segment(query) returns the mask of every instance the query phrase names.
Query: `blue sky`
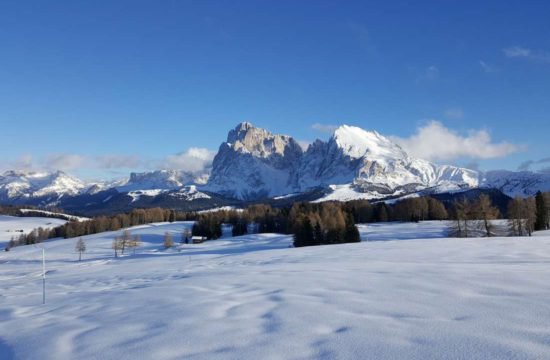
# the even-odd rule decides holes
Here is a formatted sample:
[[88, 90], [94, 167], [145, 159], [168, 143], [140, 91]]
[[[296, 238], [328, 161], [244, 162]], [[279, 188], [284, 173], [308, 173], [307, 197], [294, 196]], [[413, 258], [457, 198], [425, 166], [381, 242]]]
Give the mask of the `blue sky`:
[[[194, 170], [206, 163], [231, 128], [245, 120], [275, 132], [289, 134], [304, 142], [331, 136], [326, 131], [339, 124], [352, 124], [394, 137], [415, 154], [443, 163], [476, 166], [485, 169], [543, 168], [550, 165], [548, 138], [550, 111], [550, 1], [429, 1], [413, 2], [317, 1], [219, 1], [3, 1], [0, 5], [0, 168], [60, 168], [84, 177], [115, 177], [131, 171], [174, 166]], [[464, 150], [462, 144], [475, 144], [477, 150]]]

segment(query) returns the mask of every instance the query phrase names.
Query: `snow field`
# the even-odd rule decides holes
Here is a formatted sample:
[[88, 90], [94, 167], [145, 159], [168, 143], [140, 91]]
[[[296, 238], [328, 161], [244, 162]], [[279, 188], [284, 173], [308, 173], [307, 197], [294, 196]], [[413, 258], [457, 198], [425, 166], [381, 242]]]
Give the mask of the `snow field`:
[[[26, 234], [39, 227], [48, 228], [54, 228], [64, 224], [68, 221], [62, 219], [41, 217], [17, 217], [2, 215], [0, 215], [0, 251], [10, 241], [13, 236], [18, 237], [22, 234]], [[23, 229], [23, 232], [19, 231]]]
[[77, 239], [48, 241], [44, 245], [48, 258], [48, 301], [41, 306], [40, 248], [27, 246], [0, 254], [0, 359], [31, 358], [127, 359], [136, 358], [174, 359], [345, 359], [363, 358], [384, 359], [550, 359], [550, 282], [550, 231], [531, 238], [491, 238], [457, 239], [445, 238], [444, 222], [428, 222], [417, 224], [388, 223], [360, 228], [361, 234], [376, 240], [403, 239], [422, 238], [408, 241], [379, 241], [306, 248], [288, 248], [292, 240], [290, 236], [271, 234], [248, 235], [166, 250], [161, 249], [163, 232], [172, 232], [177, 243], [184, 228], [192, 226], [189, 222], [147, 225], [132, 228], [132, 233], [141, 235], [143, 246], [134, 254], [114, 260], [110, 246], [115, 233], [85, 236], [88, 250], [80, 264], [73, 249]]

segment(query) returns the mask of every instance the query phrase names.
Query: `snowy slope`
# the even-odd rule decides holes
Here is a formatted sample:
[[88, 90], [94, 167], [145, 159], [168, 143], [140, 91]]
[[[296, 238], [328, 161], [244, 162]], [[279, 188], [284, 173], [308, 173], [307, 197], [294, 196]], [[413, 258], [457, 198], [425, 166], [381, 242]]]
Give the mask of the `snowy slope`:
[[347, 200], [361, 198], [371, 199], [410, 193], [430, 188], [470, 188], [478, 185], [478, 174], [471, 170], [445, 165], [441, 166], [419, 159], [412, 158], [400, 147], [385, 137], [374, 131], [367, 131], [357, 127], [343, 125], [338, 128], [328, 142], [317, 141], [310, 146], [304, 157], [301, 165], [295, 175], [296, 186], [302, 190], [317, 187], [329, 187], [334, 191], [323, 200]]
[[532, 196], [538, 191], [550, 191], [550, 173], [546, 172], [539, 172], [523, 171], [517, 172], [502, 170], [490, 171], [484, 174], [483, 187], [489, 187], [498, 189], [509, 196], [513, 197], [518, 196]]
[[65, 219], [73, 221], [83, 221], [90, 220], [90, 218], [72, 215], [67, 214], [63, 213], [47, 211], [43, 210], [35, 209], [19, 209], [20, 212], [24, 214], [27, 213], [37, 213], [45, 215], [45, 217], [58, 217], [62, 219]]
[[[110, 244], [115, 232], [85, 237], [89, 250], [80, 264], [73, 250], [76, 239], [52, 241], [44, 244], [48, 260], [48, 301], [41, 306], [40, 248], [21, 247], [0, 255], [0, 323], [0, 359], [131, 359], [135, 358], [178, 359], [539, 359], [550, 358], [550, 308], [547, 303], [550, 296], [550, 232], [530, 238], [450, 239], [445, 238], [371, 242], [298, 249], [288, 248], [291, 238], [275, 234], [255, 235], [185, 246], [180, 250], [161, 250], [162, 234], [167, 230], [176, 236], [190, 223], [173, 223], [137, 227], [131, 231], [141, 236], [145, 244], [136, 254], [117, 259], [112, 258]], [[405, 232], [427, 234], [411, 224], [396, 231], [396, 237]], [[390, 223], [383, 231], [392, 232]], [[429, 226], [435, 232], [438, 223]]]
[[12, 237], [17, 237], [22, 234], [27, 234], [33, 230], [40, 227], [45, 228], [53, 228], [65, 224], [66, 220], [54, 218], [40, 217], [17, 217], [0, 215], [0, 250], [3, 250], [4, 246], [10, 241]]

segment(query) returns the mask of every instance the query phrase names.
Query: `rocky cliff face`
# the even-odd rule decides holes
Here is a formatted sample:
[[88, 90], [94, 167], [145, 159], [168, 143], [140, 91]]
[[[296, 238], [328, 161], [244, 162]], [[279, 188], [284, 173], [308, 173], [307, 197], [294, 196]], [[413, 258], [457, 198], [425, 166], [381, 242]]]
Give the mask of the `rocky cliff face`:
[[242, 123], [229, 132], [226, 142], [222, 143], [217, 154], [214, 158], [210, 178], [205, 188], [210, 191], [241, 199], [254, 199], [287, 193], [290, 188], [290, 180], [296, 164], [301, 162], [303, 154], [302, 150], [298, 143], [290, 137], [285, 135], [275, 135], [266, 130], [257, 128], [249, 123]]
[[242, 199], [251, 199], [306, 191], [321, 187], [328, 187], [332, 185], [353, 184], [358, 192], [373, 192], [373, 196], [393, 194], [397, 189], [406, 186], [422, 189], [447, 183], [459, 186], [477, 186], [477, 172], [450, 166], [438, 166], [422, 160], [410, 158], [402, 148], [376, 132], [370, 132], [356, 127], [342, 126], [338, 128], [328, 142], [316, 140], [304, 154], [297, 143], [290, 136], [274, 135], [265, 130], [256, 128], [248, 123], [242, 123], [229, 133], [227, 142], [223, 143], [214, 161], [211, 177], [207, 186], [209, 190]]

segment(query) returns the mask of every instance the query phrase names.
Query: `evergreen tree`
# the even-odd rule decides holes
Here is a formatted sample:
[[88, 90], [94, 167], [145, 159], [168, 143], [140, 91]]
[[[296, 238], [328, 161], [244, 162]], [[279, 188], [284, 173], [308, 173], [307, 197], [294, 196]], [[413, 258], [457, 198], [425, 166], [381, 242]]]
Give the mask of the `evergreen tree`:
[[320, 222], [316, 222], [314, 229], [314, 244], [316, 245], [320, 245], [324, 243], [324, 235]]
[[310, 220], [308, 216], [304, 216], [303, 220], [300, 223], [294, 237], [294, 246], [296, 247], [309, 246], [314, 245], [313, 227]]
[[346, 220], [345, 231], [345, 242], [360, 242], [360, 235], [351, 215], [348, 215]]
[[534, 230], [547, 230], [548, 214], [548, 207], [545, 203], [544, 197], [541, 191], [538, 191], [535, 196], [536, 218], [534, 226]]

